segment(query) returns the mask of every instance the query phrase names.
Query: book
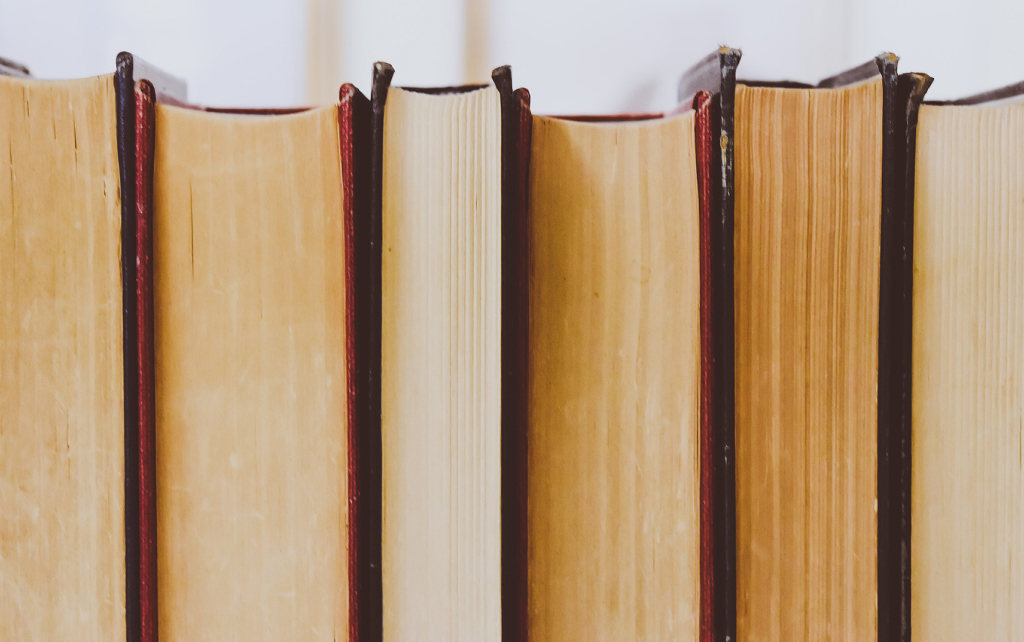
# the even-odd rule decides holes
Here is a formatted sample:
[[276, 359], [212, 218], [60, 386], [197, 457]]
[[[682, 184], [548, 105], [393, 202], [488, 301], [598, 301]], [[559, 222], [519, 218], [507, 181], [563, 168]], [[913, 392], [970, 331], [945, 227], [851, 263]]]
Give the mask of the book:
[[500, 66], [486, 84], [430, 88], [392, 86], [393, 67], [376, 63], [369, 97], [347, 83], [333, 105], [276, 109], [214, 108], [188, 103], [185, 83], [123, 52], [112, 74], [76, 80], [38, 81], [24, 65], [0, 57], [0, 149], [7, 148], [7, 171], [0, 171], [0, 639], [70, 639], [151, 642], [208, 638], [351, 640], [767, 639], [919, 640], [1014, 639], [1024, 633], [1022, 467], [1021, 306], [1023, 83], [957, 100], [925, 101], [931, 77], [898, 71], [890, 52], [817, 84], [736, 79], [742, 52], [722, 46], [683, 75], [674, 111], [603, 116], [533, 114], [530, 95]]
[[1024, 635], [1024, 575], [1018, 561], [1024, 553], [1021, 456], [1021, 375], [1024, 359], [1021, 348], [1022, 251], [1024, 247], [1021, 224], [1024, 200], [1021, 152], [1024, 148], [1024, 84], [1019, 84], [958, 100], [925, 103], [920, 108], [916, 125], [916, 148], [911, 148], [911, 200], [913, 204], [912, 273], [912, 382], [909, 390], [912, 430], [908, 440], [910, 588], [908, 640], [1017, 639]]
[[712, 103], [709, 93], [699, 92], [676, 113], [598, 117], [533, 117], [528, 209], [527, 504], [528, 639], [713, 639], [711, 398], [710, 219], [712, 209]]
[[721, 378], [720, 467], [724, 476], [718, 491], [722, 517], [718, 618], [724, 636], [774, 639], [831, 634], [846, 639], [899, 640], [905, 620], [901, 441], [903, 430], [901, 387], [908, 371], [901, 351], [907, 286], [902, 242], [908, 218], [900, 142], [906, 126], [896, 115], [906, 113], [908, 94], [898, 91], [897, 58], [891, 53], [813, 86], [797, 82], [735, 81], [740, 52], [724, 48], [695, 67], [681, 82], [681, 92], [695, 86], [714, 86], [720, 91], [723, 192], [721, 214], [722, 300], [719, 331], [727, 338], [719, 353]]
[[777, 639], [831, 635], [850, 640], [871, 639], [877, 632], [878, 564], [877, 470], [884, 461], [878, 447], [879, 329], [883, 199], [883, 95], [896, 81], [875, 71], [876, 79], [839, 88], [806, 89], [737, 83], [735, 102], [735, 243], [737, 636]]
[[[0, 295], [5, 303], [0, 332], [0, 480], [0, 556], [5, 560], [0, 582], [0, 637], [15, 639], [139, 640], [138, 479], [136, 440], [138, 427], [137, 340], [134, 331], [134, 243], [134, 201], [129, 184], [120, 125], [124, 106], [135, 104], [121, 92], [124, 53], [114, 74], [76, 80], [46, 81], [31, 79], [25, 66], [0, 60], [0, 119], [9, 159], [0, 206], [4, 249], [0, 258]], [[138, 77], [153, 77], [169, 93], [184, 92], [183, 83], [141, 64]]]
[[415, 638], [493, 640], [502, 638], [504, 592], [502, 503], [506, 500], [503, 472], [516, 468], [504, 443], [516, 428], [506, 414], [515, 407], [515, 388], [508, 383], [517, 318], [505, 299], [512, 291], [515, 254], [503, 232], [517, 222], [518, 121], [508, 66], [494, 70], [492, 84], [428, 89], [391, 86], [392, 68], [379, 63], [374, 84], [376, 166], [381, 243], [381, 381], [383, 638], [387, 640]]
[[[139, 442], [151, 444], [141, 469], [149, 474], [152, 503], [145, 517], [142, 565], [152, 579], [142, 599], [154, 606], [147, 635], [165, 640], [244, 636], [248, 639], [279, 639], [302, 629], [310, 639], [373, 639], [379, 636], [379, 553], [372, 543], [379, 532], [379, 498], [372, 493], [373, 462], [360, 456], [376, 431], [370, 388], [372, 335], [366, 286], [356, 286], [371, 277], [369, 174], [371, 117], [369, 102], [352, 85], [345, 85], [338, 104], [312, 109], [216, 109], [146, 101], [137, 124], [150, 143], [149, 195], [140, 190], [140, 258], [141, 282], [149, 278], [151, 386], [151, 419]], [[143, 167], [138, 184], [148, 185]]]
[[113, 75], [87, 79], [55, 82], [0, 77], [0, 137], [10, 156], [10, 172], [3, 172], [0, 211], [3, 249], [0, 253], [0, 297], [4, 301], [0, 335], [2, 362], [0, 457], [3, 466], [0, 521], [0, 554], [6, 563], [0, 581], [0, 637], [11, 639], [76, 638], [86, 640], [125, 640], [125, 602], [124, 395], [121, 322], [120, 234]]

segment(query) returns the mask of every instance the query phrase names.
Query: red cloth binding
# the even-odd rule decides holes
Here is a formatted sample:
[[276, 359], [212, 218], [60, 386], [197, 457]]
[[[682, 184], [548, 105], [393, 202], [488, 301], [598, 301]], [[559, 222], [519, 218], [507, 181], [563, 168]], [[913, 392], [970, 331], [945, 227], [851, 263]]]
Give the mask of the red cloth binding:
[[714, 366], [713, 290], [711, 246], [712, 220], [714, 209], [714, 198], [712, 165], [714, 161], [713, 112], [711, 94], [700, 90], [694, 97], [696, 158], [699, 193], [700, 237], [700, 325], [701, 347], [700, 429], [700, 642], [714, 642], [715, 625], [714, 618], [714, 429], [713, 419], [714, 405]]
[[157, 558], [155, 456], [155, 400], [153, 278], [152, 198], [155, 113], [155, 90], [148, 80], [142, 80], [135, 83], [136, 135], [136, 273], [139, 387], [139, 433], [138, 437], [139, 471], [140, 603], [141, 642], [158, 642], [157, 613]]

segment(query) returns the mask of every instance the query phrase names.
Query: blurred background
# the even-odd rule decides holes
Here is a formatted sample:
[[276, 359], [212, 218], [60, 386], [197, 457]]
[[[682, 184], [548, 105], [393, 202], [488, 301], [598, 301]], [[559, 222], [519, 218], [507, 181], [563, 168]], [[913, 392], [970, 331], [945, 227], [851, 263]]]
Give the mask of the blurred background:
[[125, 49], [188, 81], [190, 101], [213, 106], [285, 106], [334, 102], [341, 82], [352, 82], [367, 92], [372, 62], [385, 59], [396, 67], [396, 85], [445, 85], [487, 80], [491, 67], [511, 63], [515, 85], [530, 88], [536, 113], [604, 113], [665, 110], [675, 105], [674, 84], [681, 72], [721, 43], [744, 49], [739, 77], [815, 81], [889, 50], [901, 56], [900, 71], [923, 71], [937, 78], [928, 97], [951, 98], [1024, 80], [1024, 0], [751, 0], [247, 0], [0, 0], [0, 55], [26, 64], [37, 78], [68, 78], [112, 72], [116, 53]]

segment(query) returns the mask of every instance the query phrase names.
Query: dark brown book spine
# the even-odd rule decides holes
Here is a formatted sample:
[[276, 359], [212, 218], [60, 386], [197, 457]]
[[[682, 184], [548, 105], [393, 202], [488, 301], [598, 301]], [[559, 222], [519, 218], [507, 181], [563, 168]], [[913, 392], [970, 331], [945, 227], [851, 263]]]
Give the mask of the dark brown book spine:
[[905, 367], [902, 340], [904, 318], [910, 309], [905, 304], [907, 293], [902, 267], [907, 256], [905, 242], [905, 209], [897, 194], [902, 181], [897, 159], [900, 125], [897, 91], [897, 57], [892, 54], [880, 54], [874, 61], [874, 75], [881, 75], [883, 90], [881, 211], [878, 334], [877, 428], [877, 574], [878, 642], [898, 642], [901, 637], [901, 505], [900, 494], [901, 474], [900, 439], [902, 419], [902, 387]]
[[360, 302], [360, 315], [365, 320], [367, 331], [363, 348], [367, 352], [366, 376], [367, 389], [364, 401], [367, 413], [363, 424], [359, 426], [359, 494], [362, 499], [356, 536], [360, 547], [359, 558], [364, 565], [359, 579], [358, 616], [359, 642], [379, 642], [383, 637], [382, 552], [382, 448], [381, 417], [382, 255], [383, 155], [384, 109], [394, 69], [387, 63], [379, 62], [374, 64], [369, 109], [368, 184], [369, 198], [364, 217], [366, 254], [358, 261], [364, 270], [360, 287], [365, 289], [365, 299]]
[[[349, 642], [362, 642], [381, 639], [380, 533], [381, 503], [379, 480], [375, 485], [374, 475], [379, 476], [380, 411], [373, 407], [372, 396], [374, 347], [379, 339], [379, 327], [375, 332], [372, 314], [372, 275], [370, 154], [371, 136], [371, 112], [369, 100], [351, 84], [344, 84], [340, 91], [339, 116], [339, 135], [344, 205], [345, 253], [345, 284], [348, 456], [348, 513]], [[375, 442], [378, 466], [374, 467], [372, 451]]]
[[501, 99], [501, 168], [502, 272], [501, 365], [502, 377], [501, 463], [502, 585], [502, 639], [511, 642], [524, 642], [527, 636], [527, 412], [529, 339], [528, 334], [529, 304], [528, 279], [528, 231], [529, 167], [532, 136], [532, 117], [529, 92], [524, 88], [513, 90], [511, 68], [503, 65], [492, 72], [492, 79]]
[[139, 544], [139, 495], [138, 430], [139, 426], [137, 309], [136, 294], [136, 201], [135, 197], [136, 179], [135, 144], [136, 122], [134, 60], [130, 54], [124, 53], [117, 56], [115, 77], [117, 145], [118, 150], [121, 203], [121, 252], [124, 414], [124, 490], [125, 520], [124, 524], [126, 589], [125, 597], [126, 641], [140, 642]]
[[712, 232], [713, 317], [716, 335], [713, 339], [715, 367], [715, 413], [714, 417], [715, 445], [715, 525], [715, 599], [716, 637], [724, 642], [732, 642], [737, 639], [736, 532], [735, 409], [734, 249], [734, 138], [736, 71], [742, 54], [738, 49], [721, 48], [719, 52], [720, 80], [718, 109], [719, 128], [713, 153], [722, 159], [714, 164], [718, 174], [716, 182], [720, 187]]
[[[503, 336], [502, 507], [502, 591], [503, 639], [512, 642], [524, 642], [527, 638], [527, 463], [527, 410], [529, 341], [528, 238], [529, 169], [532, 140], [532, 119], [529, 90], [521, 88], [509, 94], [502, 93], [503, 125], [503, 244], [503, 299], [502, 332]], [[495, 72], [495, 84], [501, 89], [500, 81], [511, 90], [510, 72], [507, 81], [498, 77], [501, 68]]]
[[712, 249], [712, 229], [716, 190], [713, 178], [715, 112], [713, 99], [709, 92], [701, 90], [694, 95], [696, 164], [699, 193], [700, 275], [700, 319], [701, 357], [699, 461], [700, 471], [699, 505], [700, 509], [700, 642], [713, 642], [715, 629], [714, 616], [714, 542], [714, 500], [715, 496], [714, 461], [715, 364], [714, 355], [714, 292]]
[[157, 586], [155, 440], [155, 391], [154, 346], [152, 202], [155, 111], [155, 92], [150, 81], [137, 81], [135, 91], [136, 123], [136, 200], [136, 300], [137, 305], [139, 416], [138, 440], [139, 474], [139, 569], [141, 642], [156, 642], [158, 638], [157, 627]]

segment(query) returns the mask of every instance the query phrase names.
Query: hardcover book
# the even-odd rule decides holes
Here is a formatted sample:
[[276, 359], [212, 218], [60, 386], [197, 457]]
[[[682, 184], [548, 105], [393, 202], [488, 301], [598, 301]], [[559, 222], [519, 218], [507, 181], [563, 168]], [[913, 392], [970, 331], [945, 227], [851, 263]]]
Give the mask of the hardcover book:
[[905, 246], [909, 215], [906, 193], [907, 115], [919, 98], [896, 75], [896, 56], [889, 54], [813, 86], [791, 82], [736, 81], [740, 51], [723, 47], [687, 73], [680, 85], [681, 94], [702, 86], [719, 92], [721, 103], [722, 200], [716, 223], [720, 234], [717, 328], [722, 340], [717, 351], [718, 391], [718, 538], [721, 548], [716, 567], [719, 635], [729, 639], [786, 639], [798, 637], [899, 640], [906, 630], [907, 535], [903, 449], [909, 364], [904, 353], [909, 292]]
[[9, 166], [0, 203], [0, 301], [0, 424], [0, 554], [5, 568], [0, 573], [0, 638], [18, 639], [140, 640], [138, 411], [139, 395], [135, 264], [134, 131], [125, 126], [127, 114], [135, 115], [134, 80], [152, 78], [165, 96], [184, 96], [184, 84], [122, 53], [115, 74], [77, 80], [47, 81], [32, 79], [24, 66], [0, 59], [0, 136], [8, 150]]
[[522, 453], [515, 447], [521, 431], [518, 373], [521, 321], [515, 303], [522, 264], [515, 232], [521, 225], [519, 109], [508, 66], [494, 70], [492, 84], [431, 89], [391, 87], [392, 67], [380, 62], [376, 69], [372, 99], [375, 119], [374, 204], [380, 225], [380, 251], [383, 636], [385, 640], [418, 639], [496, 640], [516, 625], [516, 547], [523, 537], [516, 533], [515, 498]]
[[712, 102], [709, 93], [699, 91], [678, 113], [600, 117], [533, 117], [528, 208], [527, 493], [527, 640], [673, 638], [711, 640], [713, 592], [712, 359], [710, 217], [713, 210], [712, 167]]
[[379, 622], [379, 498], [372, 493], [374, 461], [360, 456], [376, 433], [371, 386], [372, 319], [365, 318], [369, 253], [369, 103], [352, 85], [342, 87], [340, 104], [313, 109], [250, 110], [205, 108], [153, 101], [152, 87], [137, 85], [137, 170], [141, 424], [143, 639], [184, 640], [206, 637], [277, 639], [302, 629], [308, 639], [377, 639]]
[[1024, 169], [1021, 154], [1024, 149], [1024, 84], [1019, 84], [958, 100], [925, 103], [920, 108], [911, 165], [913, 216], [912, 378], [908, 516], [910, 527], [909, 640], [1017, 639], [1024, 635], [1024, 574], [1018, 561], [1024, 554], [1024, 511], [1022, 507], [1021, 429], [1024, 359], [1021, 337], [1024, 290]]

